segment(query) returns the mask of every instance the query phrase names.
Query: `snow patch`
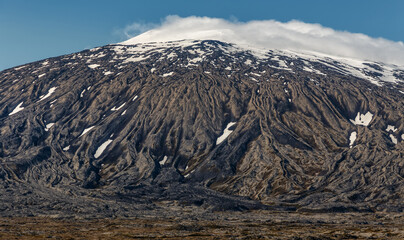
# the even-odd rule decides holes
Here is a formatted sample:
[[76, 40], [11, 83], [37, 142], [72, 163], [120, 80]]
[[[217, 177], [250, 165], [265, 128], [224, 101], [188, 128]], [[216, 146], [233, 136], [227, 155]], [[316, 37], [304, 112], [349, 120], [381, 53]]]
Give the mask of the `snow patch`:
[[126, 59], [125, 60], [123, 63], [138, 62], [148, 59], [149, 56], [132, 56], [134, 57], [130, 57]]
[[397, 138], [392, 134], [388, 135], [390, 136], [391, 140], [394, 144], [397, 144], [398, 142]]
[[70, 145], [69, 145], [65, 147], [64, 146], [63, 151], [68, 151], [70, 149]]
[[125, 115], [127, 111], [126, 109], [125, 111], [121, 113], [121, 116]]
[[134, 101], [138, 98], [137, 94], [133, 99], [132, 101]]
[[104, 76], [105, 74], [106, 76], [114, 73], [110, 71], [106, 71], [108, 72], [104, 72]]
[[228, 129], [237, 123], [235, 122], [231, 122], [229, 123], [228, 123], [221, 136], [217, 138], [216, 145], [217, 145], [223, 142], [233, 131]]
[[368, 111], [366, 114], [360, 114], [362, 113], [358, 112], [356, 118], [354, 120], [350, 119], [351, 122], [356, 125], [368, 126], [372, 119], [373, 115], [373, 114]]
[[103, 152], [110, 143], [112, 143], [113, 140], [109, 139], [108, 140], [104, 142], [104, 143], [100, 145], [96, 151], [96, 153], [94, 155], [95, 159], [96, 158], [100, 157]]
[[38, 78], [40, 78], [46, 75], [46, 73], [45, 73], [38, 75]]
[[244, 64], [249, 65], [251, 65], [252, 61], [249, 59], [247, 59], [244, 63]]
[[163, 160], [159, 161], [159, 163], [161, 166], [165, 164], [168, 158], [167, 156], [164, 156]]
[[351, 149], [353, 144], [357, 138], [357, 134], [354, 130], [354, 132], [352, 132], [349, 138], [350, 142], [349, 146], [350, 146]]
[[47, 98], [52, 95], [55, 91], [57, 87], [53, 87], [49, 89], [47, 94], [45, 95], [40, 96], [40, 98], [39, 102]]
[[166, 73], [162, 75], [162, 77], [166, 77], [171, 76], [175, 73], [173, 72], [169, 72], [171, 73]]
[[392, 131], [392, 132], [396, 132], [398, 129], [391, 125], [388, 125], [386, 129], [387, 132]]
[[91, 129], [95, 127], [93, 126], [90, 127], [85, 129], [84, 130], [79, 137], [83, 136], [85, 134], [91, 130]]
[[90, 67], [88, 68], [94, 69], [100, 66], [99, 64], [92, 64], [87, 66]]
[[26, 67], [28, 65], [23, 65], [25, 66], [22, 66], [14, 68], [15, 72], [16, 71], [20, 70]]
[[25, 108], [23, 107], [21, 107], [23, 103], [22, 101], [21, 103], [17, 105], [15, 109], [10, 113], [9, 112], [9, 116], [10, 116], [17, 113]]
[[48, 130], [56, 123], [50, 123], [46, 124], [46, 126], [44, 130], [46, 131], [50, 131]]
[[260, 82], [258, 80], [253, 77], [250, 77], [250, 79], [256, 82]]
[[122, 106], [123, 108], [126, 103], [123, 103], [122, 105], [117, 108], [115, 108], [115, 106], [110, 110], [112, 111], [116, 111], [122, 108]]

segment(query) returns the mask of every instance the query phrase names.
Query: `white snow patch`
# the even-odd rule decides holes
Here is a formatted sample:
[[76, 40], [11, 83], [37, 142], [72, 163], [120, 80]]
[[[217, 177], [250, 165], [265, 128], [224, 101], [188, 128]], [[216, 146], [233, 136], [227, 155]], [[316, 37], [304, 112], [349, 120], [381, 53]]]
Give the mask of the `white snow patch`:
[[404, 134], [402, 134], [401, 137], [404, 142]]
[[114, 73], [110, 71], [109, 71], [105, 72], [104, 71], [104, 75], [109, 75]]
[[22, 101], [21, 103], [17, 105], [17, 107], [8, 115], [10, 116], [17, 113], [25, 108], [23, 107], [21, 107], [23, 103]]
[[38, 78], [40, 78], [46, 75], [46, 73], [45, 73], [38, 75]]
[[161, 165], [164, 165], [166, 162], [168, 158], [167, 156], [164, 156], [163, 160], [159, 161], [160, 166]]
[[391, 140], [394, 144], [397, 144], [398, 142], [396, 137], [392, 134], [388, 135], [390, 136]]
[[23, 65], [25, 66], [22, 66], [14, 68], [15, 71], [21, 70], [21, 69], [26, 67], [28, 65]]
[[327, 75], [318, 70], [313, 68], [310, 68], [306, 66], [304, 66], [303, 69], [305, 71], [315, 73], [319, 75]]
[[85, 134], [91, 130], [91, 129], [95, 127], [93, 126], [90, 127], [85, 129], [84, 130], [79, 137], [83, 136]]
[[161, 76], [163, 77], [171, 76], [175, 73], [173, 72], [169, 72], [171, 73], [166, 73]]
[[149, 56], [133, 56], [131, 57], [130, 57], [126, 59], [125, 59], [123, 63], [136, 62], [138, 62], [148, 59]]
[[96, 153], [94, 155], [95, 159], [96, 158], [100, 157], [103, 152], [106, 148], [113, 140], [109, 139], [108, 140], [104, 142], [104, 143], [100, 145], [96, 151]]
[[44, 130], [46, 131], [50, 131], [48, 130], [56, 123], [50, 123], [46, 124], [46, 126]]
[[166, 56], [168, 58], [166, 59], [170, 59], [176, 57], [178, 57], [176, 56], [178, 55], [173, 52], [172, 52]]
[[47, 94], [45, 95], [40, 96], [40, 98], [39, 102], [47, 98], [53, 94], [57, 87], [53, 87], [49, 89]]
[[404, 91], [399, 90], [400, 93], [404, 94]]
[[373, 115], [373, 114], [368, 111], [366, 114], [360, 114], [362, 113], [358, 112], [356, 118], [354, 120], [350, 119], [351, 122], [356, 125], [368, 126], [372, 119]]
[[115, 106], [110, 110], [112, 111], [116, 111], [122, 108], [122, 106], [123, 108], [126, 103], [123, 103], [122, 105], [117, 108], [115, 108]]
[[46, 61], [41, 64], [44, 66], [45, 66], [49, 64], [49, 61]]
[[195, 170], [194, 168], [192, 171], [185, 175], [183, 176], [186, 178], [190, 176], [190, 174], [191, 174], [196, 171]]
[[88, 68], [94, 69], [100, 66], [99, 64], [92, 64], [87, 66], [90, 67]]
[[251, 65], [252, 61], [249, 59], [247, 59], [244, 63], [247, 65]]
[[350, 147], [351, 149], [353, 144], [357, 138], [357, 134], [354, 130], [354, 132], [352, 132], [349, 138], [350, 142]]
[[229, 71], [233, 69], [229, 66], [225, 68], [225, 70], [229, 70]]
[[230, 128], [230, 127], [236, 124], [236, 122], [232, 122], [228, 123], [228, 124], [224, 130], [222, 135], [221, 136], [217, 138], [216, 145], [217, 145], [223, 142], [233, 131], [228, 129]]
[[125, 111], [121, 113], [121, 115], [125, 115], [127, 111], [126, 109]]
[[152, 68], [150, 70], [152, 74], [156, 69], [157, 68]]
[[65, 147], [64, 146], [63, 151], [68, 151], [70, 149], [70, 145], [69, 145]]
[[138, 98], [137, 94], [133, 99], [132, 101], [134, 101]]
[[203, 61], [203, 58], [201, 57], [198, 57], [194, 58], [188, 61], [190, 62], [188, 63], [195, 64]]
[[388, 125], [386, 129], [387, 132], [392, 131], [393, 132], [395, 132], [399, 129], [395, 128], [395, 126], [389, 125]]

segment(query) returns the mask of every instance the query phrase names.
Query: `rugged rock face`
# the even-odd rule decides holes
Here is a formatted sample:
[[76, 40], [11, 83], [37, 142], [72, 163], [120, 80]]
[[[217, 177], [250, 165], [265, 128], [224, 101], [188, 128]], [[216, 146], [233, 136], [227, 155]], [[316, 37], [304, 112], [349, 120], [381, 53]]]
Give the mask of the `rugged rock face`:
[[0, 192], [2, 200], [0, 206], [2, 214], [51, 213], [85, 213], [101, 211], [105, 215], [130, 214], [134, 211], [160, 207], [163, 200], [171, 204], [196, 206], [205, 209], [219, 209], [284, 208], [311, 211], [404, 211], [404, 68], [378, 63], [316, 56], [285, 51], [248, 50], [218, 41], [179, 41], [175, 42], [129, 45], [111, 45], [33, 63], [0, 72]]

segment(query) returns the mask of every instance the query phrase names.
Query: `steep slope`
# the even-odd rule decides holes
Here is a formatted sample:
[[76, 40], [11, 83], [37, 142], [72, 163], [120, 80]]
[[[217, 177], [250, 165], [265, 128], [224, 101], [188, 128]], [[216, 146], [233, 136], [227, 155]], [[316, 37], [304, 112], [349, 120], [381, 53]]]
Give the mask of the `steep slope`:
[[278, 207], [286, 206], [292, 209], [338, 211], [402, 211], [404, 195], [404, 71], [402, 67], [387, 64], [286, 51], [246, 48], [218, 41], [186, 41], [130, 45], [110, 45], [73, 54], [49, 59], [0, 72], [0, 192], [3, 199], [0, 206], [4, 214], [26, 213], [28, 204], [31, 212], [61, 211], [71, 213], [102, 211], [109, 215], [160, 207], [162, 200], [210, 209], [234, 209]]

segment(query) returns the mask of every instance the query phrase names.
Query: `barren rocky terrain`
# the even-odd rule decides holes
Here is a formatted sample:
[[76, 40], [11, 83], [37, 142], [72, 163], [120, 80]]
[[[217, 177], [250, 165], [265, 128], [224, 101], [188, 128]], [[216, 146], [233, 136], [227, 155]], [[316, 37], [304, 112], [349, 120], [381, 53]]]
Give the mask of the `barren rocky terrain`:
[[0, 238], [5, 239], [135, 239], [297, 239], [404, 239], [404, 227], [402, 217], [382, 214], [360, 214], [356, 213], [344, 214], [301, 214], [282, 212], [253, 212], [239, 213], [217, 212], [206, 216], [202, 219], [190, 217], [188, 212], [183, 216], [172, 217], [163, 219], [150, 216], [141, 218], [123, 219], [69, 219], [37, 218], [0, 218]]

